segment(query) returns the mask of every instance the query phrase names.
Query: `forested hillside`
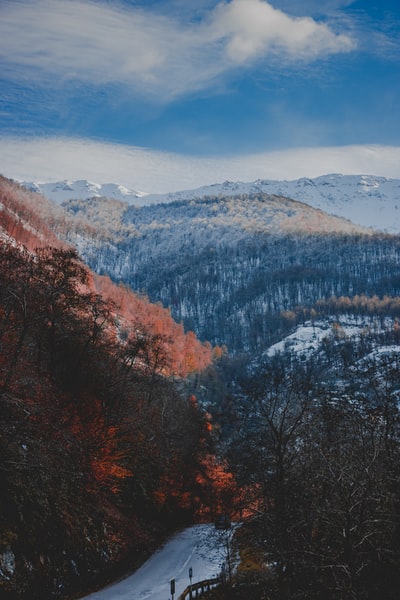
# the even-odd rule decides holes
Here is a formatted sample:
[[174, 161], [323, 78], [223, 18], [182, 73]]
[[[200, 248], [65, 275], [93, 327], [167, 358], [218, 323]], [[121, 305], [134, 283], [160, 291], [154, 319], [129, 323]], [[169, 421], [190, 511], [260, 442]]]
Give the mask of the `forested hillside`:
[[[106, 200], [70, 201], [64, 206], [76, 221], [64, 237], [77, 246], [82, 256], [95, 271], [109, 274], [114, 280], [128, 283], [134, 290], [143, 290], [154, 301], [160, 301], [171, 310], [173, 317], [204, 340], [220, 345], [226, 345], [231, 353], [256, 353], [283, 336], [310, 311], [321, 310], [320, 300], [332, 297], [375, 296], [396, 296], [399, 292], [400, 238], [357, 227], [348, 221], [330, 216], [299, 202], [264, 194], [246, 196], [205, 198], [137, 208]], [[98, 228], [96, 234], [83, 231], [85, 221]]]
[[0, 594], [2, 598], [36, 600], [71, 596], [139, 564], [169, 531], [188, 520], [210, 518], [210, 493], [219, 485], [213, 473], [221, 468], [214, 457], [210, 419], [197, 403], [191, 379], [212, 362], [212, 349], [173, 321], [168, 311], [89, 271], [73, 250], [57, 239], [42, 219], [52, 222], [52, 210], [4, 178], [0, 183], [0, 412], [0, 447], [1, 451], [0, 496]]
[[[361, 600], [396, 600], [400, 583], [400, 345], [399, 328], [394, 320], [379, 324], [365, 315], [355, 318], [334, 319], [317, 341], [318, 330], [326, 327], [325, 322], [308, 323], [308, 329], [314, 331], [309, 344], [284, 344], [244, 370], [231, 369], [229, 384], [213, 407], [222, 427], [226, 455], [240, 485], [247, 485], [246, 508], [253, 507], [253, 514], [237, 533], [237, 549], [240, 559], [234, 583], [229, 592], [229, 599], [311, 600]], [[215, 593], [210, 597], [222, 599], [224, 595]]]

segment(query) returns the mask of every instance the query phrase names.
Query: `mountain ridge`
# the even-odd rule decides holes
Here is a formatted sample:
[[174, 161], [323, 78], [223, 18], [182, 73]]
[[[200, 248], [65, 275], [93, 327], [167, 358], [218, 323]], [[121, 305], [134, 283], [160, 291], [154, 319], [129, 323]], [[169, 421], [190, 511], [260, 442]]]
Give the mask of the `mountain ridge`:
[[122, 185], [114, 183], [108, 183], [100, 184], [86, 179], [73, 181], [66, 179], [65, 180], [53, 182], [20, 182], [23, 187], [27, 188], [29, 191], [39, 193], [56, 203], [60, 204], [64, 201], [70, 199], [84, 199], [106, 197], [111, 199], [122, 200], [130, 203], [147, 195], [144, 193], [131, 190]]
[[191, 200], [210, 196], [215, 197], [223, 197], [244, 194], [264, 193], [281, 196], [302, 202], [331, 214], [345, 218], [360, 226], [373, 228], [386, 233], [400, 233], [400, 179], [394, 179], [372, 175], [354, 175], [329, 174], [313, 178], [303, 178], [292, 180], [279, 180], [259, 179], [252, 182], [227, 181], [194, 189], [160, 194], [155, 194], [133, 191], [117, 184], [98, 184], [84, 180], [73, 182], [67, 180], [51, 183], [20, 182], [30, 190], [39, 192], [57, 204], [72, 199], [83, 200], [95, 197], [106, 197], [123, 201], [130, 205], [139, 206], [151, 204], [168, 203], [181, 200]]

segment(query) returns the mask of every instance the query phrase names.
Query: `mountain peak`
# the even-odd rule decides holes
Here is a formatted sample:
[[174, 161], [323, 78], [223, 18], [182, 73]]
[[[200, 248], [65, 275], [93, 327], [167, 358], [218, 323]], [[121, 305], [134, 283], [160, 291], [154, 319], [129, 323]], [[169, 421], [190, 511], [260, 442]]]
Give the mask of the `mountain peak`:
[[24, 187], [33, 192], [40, 193], [49, 199], [58, 204], [70, 199], [79, 200], [84, 200], [95, 197], [105, 197], [124, 201], [130, 204], [134, 204], [146, 194], [131, 190], [122, 185], [111, 183], [99, 184], [85, 179], [73, 181], [66, 179], [58, 182], [20, 182]]

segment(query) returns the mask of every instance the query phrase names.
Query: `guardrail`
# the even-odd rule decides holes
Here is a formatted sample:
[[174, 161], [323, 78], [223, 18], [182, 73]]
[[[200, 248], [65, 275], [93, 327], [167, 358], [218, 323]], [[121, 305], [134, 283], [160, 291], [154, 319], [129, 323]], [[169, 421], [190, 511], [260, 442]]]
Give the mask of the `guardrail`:
[[189, 585], [178, 598], [178, 600], [191, 600], [199, 597], [206, 592], [222, 584], [225, 579], [221, 576], [216, 578], [205, 580]]

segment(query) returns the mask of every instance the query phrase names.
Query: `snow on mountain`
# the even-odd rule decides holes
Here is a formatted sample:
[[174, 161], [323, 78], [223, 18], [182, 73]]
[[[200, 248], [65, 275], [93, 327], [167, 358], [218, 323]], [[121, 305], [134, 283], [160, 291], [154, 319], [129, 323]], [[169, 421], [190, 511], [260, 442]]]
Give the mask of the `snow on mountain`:
[[103, 197], [115, 199], [134, 204], [145, 194], [130, 190], [123, 186], [112, 183], [100, 184], [84, 180], [73, 181], [65, 180], [60, 182], [47, 183], [33, 182], [21, 182], [22, 185], [31, 191], [40, 193], [49, 199], [58, 204], [70, 199], [81, 199], [83, 200], [95, 197]]
[[295, 331], [270, 347], [265, 354], [270, 357], [278, 353], [289, 352], [296, 355], [309, 356], [314, 352], [318, 352], [324, 339], [333, 337], [338, 334], [339, 327], [341, 337], [355, 338], [373, 324], [366, 318], [359, 320], [345, 315], [341, 315], [314, 322], [307, 322], [297, 327]]
[[155, 203], [189, 199], [206, 196], [231, 196], [239, 194], [266, 193], [286, 197], [303, 202], [332, 214], [346, 218], [358, 225], [370, 227], [389, 233], [400, 233], [400, 179], [392, 179], [369, 175], [351, 175], [329, 174], [312, 179], [304, 178], [293, 180], [266, 180], [260, 179], [249, 183], [227, 181], [221, 184], [206, 186], [196, 189], [161, 195], [149, 195], [144, 198], [145, 203]]
[[234, 196], [240, 194], [267, 193], [282, 196], [303, 202], [328, 213], [351, 220], [354, 224], [369, 227], [389, 233], [400, 233], [400, 180], [370, 175], [351, 175], [329, 174], [312, 179], [304, 178], [293, 180], [268, 180], [260, 179], [253, 182], [235, 182], [227, 181], [195, 189], [163, 194], [150, 194], [130, 190], [117, 184], [99, 184], [83, 180], [72, 182], [67, 180], [53, 183], [21, 183], [29, 189], [38, 192], [57, 203], [72, 199], [84, 199], [96, 197], [104, 197], [116, 199], [138, 206], [185, 200], [210, 196]]
[[[312, 322], [306, 322], [296, 327], [295, 331], [268, 348], [264, 355], [270, 358], [278, 354], [287, 354], [302, 360], [311, 359], [315, 360], [323, 350], [324, 342], [330, 343], [334, 340], [342, 343], [347, 340], [355, 344], [364, 338], [364, 345], [370, 333], [369, 345], [371, 346], [371, 351], [355, 361], [353, 366], [361, 370], [364, 364], [368, 368], [372, 361], [377, 365], [385, 361], [389, 358], [398, 356], [400, 352], [400, 344], [385, 343], [383, 336], [380, 341], [378, 336], [374, 342], [374, 335], [378, 334], [382, 335], [386, 331], [394, 330], [395, 320], [390, 317], [386, 317], [385, 321], [380, 323], [374, 317], [358, 317], [347, 315], [337, 315], [333, 317], [328, 317]], [[393, 368], [397, 368], [395, 361]]]

